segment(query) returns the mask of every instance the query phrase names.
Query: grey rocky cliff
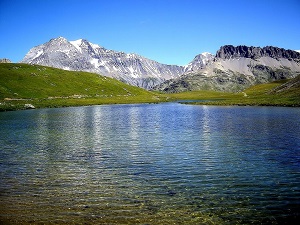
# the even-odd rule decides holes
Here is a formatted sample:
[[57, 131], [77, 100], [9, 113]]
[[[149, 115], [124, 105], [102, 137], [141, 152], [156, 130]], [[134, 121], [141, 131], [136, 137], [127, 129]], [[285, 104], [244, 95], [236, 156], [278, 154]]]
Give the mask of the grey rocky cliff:
[[36, 64], [59, 68], [67, 70], [82, 71], [92, 72], [118, 79], [129, 84], [149, 89], [162, 82], [169, 79], [178, 77], [184, 73], [185, 67], [174, 65], [168, 65], [159, 63], [136, 54], [129, 54], [106, 49], [96, 44], [91, 43], [86, 40], [82, 39], [75, 41], [69, 41], [62, 37], [52, 39], [47, 43], [34, 47], [29, 51], [21, 62], [31, 64]]
[[245, 46], [243, 45], [235, 47], [231, 45], [227, 45], [223, 46], [217, 51], [216, 56], [217, 58], [226, 59], [242, 57], [247, 58], [257, 59], [263, 57], [281, 58], [292, 59], [299, 59], [300, 61], [300, 53], [296, 51], [290, 50], [284, 50], [286, 49], [271, 46], [267, 46], [262, 48], [260, 47], [256, 47], [250, 46], [252, 47]]
[[300, 53], [295, 51], [269, 46], [263, 48], [257, 47], [237, 46], [227, 45], [221, 47], [217, 52], [214, 58], [209, 60], [207, 64], [195, 71], [190, 71], [186, 73], [178, 78], [169, 80], [155, 87], [154, 89], [171, 93], [178, 92], [196, 90], [213, 90], [235, 92], [243, 90], [251, 85], [270, 82], [276, 80], [297, 77], [300, 73]]
[[185, 66], [184, 73], [185, 74], [196, 72], [200, 70], [205, 68], [206, 66], [207, 65], [213, 61], [215, 57], [214, 56], [213, 54], [206, 52], [205, 52], [195, 56], [195, 57], [189, 64]]
[[51, 39], [51, 40], [44, 44], [34, 47], [29, 51], [21, 62], [25, 63], [49, 66], [68, 70], [92, 72], [118, 79], [126, 83], [148, 89], [170, 92], [175, 92], [197, 90], [240, 91], [254, 84], [270, 82], [275, 80], [296, 77], [300, 72], [300, 54], [299, 52], [271, 46], [263, 47], [255, 47], [226, 45], [219, 48], [215, 56], [209, 53], [204, 53], [197, 55], [187, 66], [168, 65], [159, 63], [155, 61], [136, 54], [132, 54], [110, 50], [82, 39], [75, 41], [69, 41], [62, 37]]

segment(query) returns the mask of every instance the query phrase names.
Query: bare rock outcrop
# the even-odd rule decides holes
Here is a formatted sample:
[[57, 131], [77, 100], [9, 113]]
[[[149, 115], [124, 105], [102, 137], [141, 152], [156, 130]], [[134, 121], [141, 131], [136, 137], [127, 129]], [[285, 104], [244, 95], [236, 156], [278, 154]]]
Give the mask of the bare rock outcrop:
[[0, 63], [11, 63], [11, 60], [10, 60], [6, 58], [2, 58], [4, 59], [0, 59]]
[[252, 46], [250, 47], [242, 45], [236, 47], [231, 45], [225, 45], [220, 48], [216, 53], [216, 57], [223, 59], [237, 58], [240, 57], [256, 59], [263, 57], [281, 58], [292, 59], [299, 59], [300, 61], [300, 53], [292, 50], [288, 50], [281, 48], [270, 46], [262, 47], [264, 48], [258, 47], [254, 47]]

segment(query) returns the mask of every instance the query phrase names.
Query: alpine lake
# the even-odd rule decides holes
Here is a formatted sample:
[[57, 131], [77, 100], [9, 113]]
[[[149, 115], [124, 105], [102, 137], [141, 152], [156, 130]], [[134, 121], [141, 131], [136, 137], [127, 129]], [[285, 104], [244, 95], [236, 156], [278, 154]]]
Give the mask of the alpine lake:
[[194, 224], [293, 224], [300, 220], [300, 108], [273, 107], [198, 106], [175, 103], [152, 104], [109, 105], [0, 112], [0, 224]]

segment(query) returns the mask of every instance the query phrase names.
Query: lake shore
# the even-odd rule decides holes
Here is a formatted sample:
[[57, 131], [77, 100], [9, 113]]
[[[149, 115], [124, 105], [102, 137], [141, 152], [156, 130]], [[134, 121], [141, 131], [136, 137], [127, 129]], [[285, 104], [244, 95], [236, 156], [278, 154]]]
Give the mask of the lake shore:
[[[255, 98], [244, 98], [239, 96], [239, 94], [228, 94], [227, 93], [228, 97], [221, 96], [222, 99], [218, 98], [214, 96], [210, 96], [210, 98], [195, 98], [177, 97], [176, 94], [166, 95], [159, 95], [154, 99], [122, 98], [68, 98], [46, 99], [6, 99], [0, 102], [0, 111], [10, 111], [31, 109], [38, 108], [50, 108], [71, 107], [82, 106], [101, 105], [124, 104], [137, 104], [144, 103], [155, 104], [169, 102], [177, 102], [182, 104], [201, 105], [226, 106], [258, 106], [291, 107], [300, 107], [300, 100], [287, 99]], [[32, 107], [28, 107], [31, 105]]]
[[[115, 79], [85, 72], [69, 71], [35, 65], [7, 63], [0, 65], [0, 111], [7, 111], [20, 110], [34, 108], [51, 108], [77, 106], [112, 104], [154, 103], [184, 101], [189, 104], [223, 105], [283, 106], [300, 107], [300, 76], [289, 80], [280, 80], [268, 83], [254, 85], [245, 90], [236, 93], [211, 90], [188, 91], [177, 93], [165, 93], [153, 91], [149, 91], [141, 88], [129, 85]], [[197, 101], [196, 103], [191, 101]]]

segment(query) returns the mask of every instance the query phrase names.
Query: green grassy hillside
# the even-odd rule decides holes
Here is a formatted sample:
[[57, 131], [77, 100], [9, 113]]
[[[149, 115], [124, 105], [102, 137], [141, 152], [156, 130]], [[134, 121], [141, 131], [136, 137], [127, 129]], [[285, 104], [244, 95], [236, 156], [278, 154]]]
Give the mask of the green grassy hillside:
[[186, 100], [208, 100], [204, 102], [198, 102], [194, 104], [229, 105], [267, 105], [290, 106], [300, 106], [300, 76], [290, 80], [283, 80], [266, 84], [255, 85], [239, 93], [229, 93], [210, 91], [192, 91], [173, 94], [165, 94], [147, 91], [143, 89], [125, 84], [115, 79], [110, 78], [91, 73], [83, 72], [67, 71], [43, 66], [22, 64], [4, 63], [0, 63], [0, 111], [11, 110], [24, 109], [26, 104], [31, 104], [37, 108], [42, 107], [58, 107], [87, 105], [106, 104], [129, 103], [151, 103], [167, 101]]
[[191, 95], [198, 96], [203, 95], [202, 100], [203, 99], [209, 99], [214, 100], [209, 102], [200, 102], [194, 104], [220, 105], [251, 105], [274, 106], [300, 106], [300, 76], [296, 77], [296, 78], [288, 80], [282, 80], [264, 84], [255, 85], [239, 93], [222, 93], [218, 92], [213, 95], [204, 95], [202, 94], [205, 92], [201, 92], [181, 93], [177, 94], [178, 99], [186, 97], [185, 95]]
[[[267, 105], [282, 106], [300, 106], [300, 86], [299, 80], [300, 76], [293, 79], [277, 81], [265, 84], [261, 84], [253, 86], [245, 90], [242, 95], [235, 99], [228, 99], [227, 101], [228, 103], [232, 102], [236, 104], [243, 105], [264, 105], [269, 106]], [[289, 85], [290, 83], [294, 83], [294, 86]], [[282, 91], [275, 91], [280, 90]], [[298, 84], [297, 82], [298, 79]]]
[[278, 94], [285, 97], [293, 97], [298, 98], [299, 101], [300, 95], [300, 75], [296, 77], [296, 78], [288, 80], [288, 81], [277, 87], [271, 90], [270, 94]]
[[6, 63], [0, 63], [0, 110], [15, 109], [19, 109], [23, 108], [25, 104], [31, 104], [37, 107], [48, 107], [97, 104], [127, 103], [148, 102], [156, 102], [161, 100], [159, 95], [140, 88], [125, 84], [115, 79], [110, 78], [91, 73], [83, 72], [67, 71], [43, 66], [22, 64]]

